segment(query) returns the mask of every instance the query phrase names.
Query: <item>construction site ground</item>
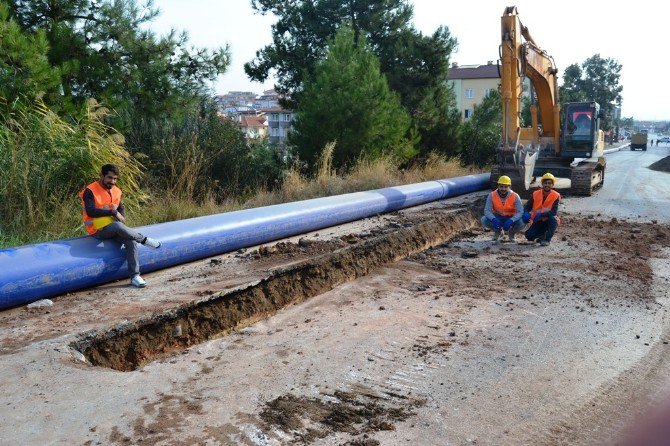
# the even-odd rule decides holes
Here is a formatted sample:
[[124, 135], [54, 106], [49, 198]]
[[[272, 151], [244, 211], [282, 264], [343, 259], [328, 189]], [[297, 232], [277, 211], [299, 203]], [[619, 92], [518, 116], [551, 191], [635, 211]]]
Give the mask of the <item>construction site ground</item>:
[[15, 308], [0, 312], [0, 445], [116, 445], [435, 445], [608, 444], [621, 439], [655, 406], [670, 401], [670, 173], [647, 168], [670, 154], [670, 148], [661, 145], [644, 152], [623, 151], [609, 154], [604, 187], [591, 197], [565, 197], [561, 206], [561, 226], [549, 247], [526, 242], [493, 244], [478, 222], [486, 191], [355, 222], [145, 275], [149, 287], [139, 290], [122, 281], [53, 298], [53, 306]]

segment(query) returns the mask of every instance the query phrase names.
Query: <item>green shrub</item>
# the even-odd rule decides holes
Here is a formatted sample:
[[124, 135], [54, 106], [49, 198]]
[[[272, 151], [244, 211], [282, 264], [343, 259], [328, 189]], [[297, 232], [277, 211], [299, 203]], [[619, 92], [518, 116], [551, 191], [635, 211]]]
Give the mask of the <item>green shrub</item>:
[[108, 162], [118, 164], [122, 171], [120, 186], [135, 200], [144, 198], [139, 192], [138, 182], [141, 171], [141, 164], [127, 153], [123, 146], [123, 137], [102, 123], [109, 111], [92, 101], [88, 102], [80, 120], [69, 124], [50, 110], [41, 102], [26, 103], [16, 101], [0, 122], [0, 232], [5, 242], [44, 240], [79, 234], [78, 229], [81, 224], [81, 206], [77, 193], [90, 182], [99, 178], [100, 167]]

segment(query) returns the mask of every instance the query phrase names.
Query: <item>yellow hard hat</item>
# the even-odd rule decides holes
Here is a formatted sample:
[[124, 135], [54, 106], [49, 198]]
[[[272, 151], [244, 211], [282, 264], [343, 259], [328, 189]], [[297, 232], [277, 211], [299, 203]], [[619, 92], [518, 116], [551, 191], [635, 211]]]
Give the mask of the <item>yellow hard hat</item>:
[[551, 180], [553, 185], [554, 183], [555, 185], [556, 180], [552, 173], [546, 173], [542, 176], [541, 181], [542, 182], [544, 182], [546, 180]]
[[499, 177], [498, 182], [499, 185], [504, 185], [511, 186], [512, 184], [510, 177], [505, 175], [503, 175]]

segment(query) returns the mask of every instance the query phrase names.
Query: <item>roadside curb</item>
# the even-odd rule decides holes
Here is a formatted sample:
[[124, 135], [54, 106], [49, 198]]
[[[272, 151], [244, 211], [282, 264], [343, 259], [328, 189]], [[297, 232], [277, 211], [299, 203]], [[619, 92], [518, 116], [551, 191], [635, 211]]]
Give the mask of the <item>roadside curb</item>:
[[626, 143], [618, 147], [610, 149], [604, 150], [604, 152], [602, 153], [606, 154], [615, 152], [620, 151], [630, 146], [630, 143]]

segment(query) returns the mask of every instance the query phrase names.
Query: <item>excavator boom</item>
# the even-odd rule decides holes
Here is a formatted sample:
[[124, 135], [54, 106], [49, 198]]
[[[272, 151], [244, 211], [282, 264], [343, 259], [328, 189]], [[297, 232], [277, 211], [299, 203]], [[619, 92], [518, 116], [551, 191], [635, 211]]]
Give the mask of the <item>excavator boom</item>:
[[[508, 147], [513, 147], [518, 139], [521, 144], [533, 143], [537, 146], [539, 137], [537, 114], [538, 108], [542, 121], [542, 136], [553, 137], [554, 150], [558, 150], [560, 129], [560, 107], [558, 95], [557, 70], [552, 58], [535, 44], [527, 27], [521, 25], [516, 6], [506, 8], [501, 20], [501, 57], [502, 61], [501, 80], [501, 92], [503, 112], [503, 142]], [[530, 81], [530, 86], [534, 89], [537, 100], [535, 116], [532, 120], [533, 125], [529, 128], [522, 128], [520, 121], [522, 96], [524, 92], [524, 82], [527, 77]]]

